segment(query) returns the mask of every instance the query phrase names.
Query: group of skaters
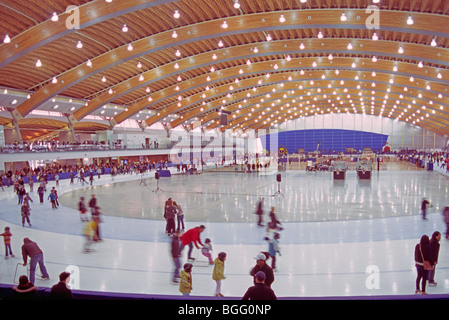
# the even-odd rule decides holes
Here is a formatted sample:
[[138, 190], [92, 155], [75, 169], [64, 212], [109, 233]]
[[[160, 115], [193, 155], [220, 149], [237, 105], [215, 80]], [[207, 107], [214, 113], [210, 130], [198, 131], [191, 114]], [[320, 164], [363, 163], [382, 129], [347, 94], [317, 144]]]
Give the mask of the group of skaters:
[[[193, 270], [195, 258], [192, 255], [194, 245], [197, 250], [201, 250], [201, 254], [205, 256], [209, 264], [214, 266], [211, 275], [211, 279], [216, 283], [215, 292], [215, 297], [224, 297], [221, 292], [222, 282], [226, 278], [224, 272], [227, 253], [221, 251], [213, 261], [212, 256], [212, 247], [210, 239], [206, 239], [204, 245], [201, 241], [200, 235], [205, 229], [205, 225], [201, 225], [188, 230], [182, 234], [180, 230], [177, 230], [172, 237], [171, 248], [171, 256], [174, 262], [174, 270], [172, 280], [172, 284], [179, 284], [179, 290], [182, 295], [189, 296], [193, 289]], [[270, 254], [266, 252], [261, 252], [255, 257], [256, 265], [251, 269], [250, 274], [253, 278], [254, 286], [249, 287], [241, 300], [276, 300], [277, 298], [271, 286], [274, 280], [274, 274], [273, 270], [266, 262]], [[181, 271], [181, 260], [183, 249], [187, 246], [189, 246], [187, 257], [188, 261], [183, 266]]]
[[[184, 231], [185, 229], [184, 219], [184, 215], [183, 211], [178, 203], [171, 198], [170, 198], [165, 202], [164, 211], [164, 218], [166, 221], [166, 228], [165, 232], [170, 236], [174, 236], [177, 231]], [[177, 221], [177, 228], [176, 225], [176, 219]]]
[[[14, 191], [18, 198], [18, 204], [20, 207], [20, 211], [22, 219], [22, 226], [24, 227], [26, 222], [31, 228], [30, 214], [31, 216], [31, 207], [30, 203], [34, 202], [29, 192], [26, 191], [25, 185], [22, 179], [20, 179], [15, 181], [14, 187]], [[55, 186], [53, 185], [47, 198], [50, 201], [52, 209], [57, 209], [59, 206], [59, 201], [58, 192]], [[44, 204], [44, 198], [47, 191], [47, 181], [42, 181], [36, 191], [38, 195], [40, 204]], [[30, 192], [33, 192], [31, 185], [30, 186]], [[56, 186], [60, 185], [57, 182]]]
[[267, 259], [271, 257], [271, 265], [272, 269], [276, 271], [276, 256], [281, 254], [279, 245], [280, 233], [283, 229], [282, 223], [278, 220], [275, 211], [275, 207], [271, 207], [269, 214], [269, 219], [266, 225], [264, 223], [264, 218], [263, 220], [264, 212], [263, 208], [264, 202], [264, 198], [261, 198], [258, 203], [256, 208], [255, 213], [258, 217], [257, 225], [260, 227], [266, 227], [266, 235], [263, 239], [268, 242], [268, 252]]
[[[171, 257], [174, 263], [174, 270], [171, 283], [175, 284], [179, 284], [179, 291], [184, 295], [191, 295], [193, 279], [192, 272], [196, 258], [192, 254], [195, 247], [206, 259], [206, 263], [214, 266], [212, 271], [211, 278], [216, 282], [215, 297], [221, 297], [222, 280], [226, 278], [224, 274], [224, 267], [227, 255], [227, 252], [221, 252], [213, 259], [212, 246], [210, 238], [206, 238], [203, 245], [200, 235], [205, 229], [204, 225], [197, 226], [184, 232], [183, 212], [179, 205], [170, 197], [165, 203], [164, 214], [166, 221], [166, 232], [171, 238]], [[256, 264], [249, 274], [253, 277], [254, 286], [248, 289], [242, 299], [247, 300], [260, 300], [264, 299], [273, 300], [277, 299], [271, 287], [274, 280], [274, 271], [276, 271], [276, 255], [281, 255], [279, 245], [280, 233], [283, 229], [281, 222], [277, 219], [274, 206], [269, 212], [270, 220], [266, 226], [266, 234], [264, 238], [268, 243], [268, 251], [259, 253], [255, 259]], [[258, 225], [263, 227], [263, 198], [261, 198], [256, 209], [256, 213], [259, 217]], [[181, 260], [183, 249], [188, 245], [187, 262], [183, 266], [181, 271]], [[176, 229], [175, 218], [178, 214], [178, 225]], [[271, 257], [271, 266], [267, 263]]]
[[436, 286], [437, 284], [435, 281], [435, 272], [438, 261], [439, 255], [440, 244], [441, 236], [441, 232], [435, 231], [432, 235], [431, 239], [426, 235], [422, 235], [420, 242], [416, 244], [414, 253], [415, 265], [417, 271], [416, 286], [415, 294], [419, 294], [426, 295], [426, 287], [427, 281], [430, 286]]
[[[26, 267], [29, 265], [29, 277], [26, 275], [20, 275], [18, 284], [12, 288], [14, 299], [25, 300], [30, 300], [37, 297], [38, 288], [35, 284], [37, 266], [39, 266], [42, 280], [50, 280], [49, 274], [45, 265], [43, 252], [37, 243], [26, 236], [21, 247], [21, 251], [23, 260], [23, 266]], [[70, 277], [71, 273], [63, 271], [59, 276], [59, 282], [51, 287], [49, 298], [57, 300], [73, 299], [72, 291], [69, 286]], [[8, 236], [10, 241], [11, 236], [10, 232]]]

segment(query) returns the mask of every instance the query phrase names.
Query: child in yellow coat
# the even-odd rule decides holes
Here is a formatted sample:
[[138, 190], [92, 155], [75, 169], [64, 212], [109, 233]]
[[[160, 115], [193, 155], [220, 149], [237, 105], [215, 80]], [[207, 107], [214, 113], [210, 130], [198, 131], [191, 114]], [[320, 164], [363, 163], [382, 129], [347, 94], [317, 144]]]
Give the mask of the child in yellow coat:
[[224, 262], [226, 259], [226, 253], [224, 252], [220, 252], [217, 257], [214, 261], [214, 267], [212, 275], [212, 279], [216, 281], [216, 289], [215, 296], [220, 297], [224, 297], [221, 293], [221, 280], [225, 279], [224, 272]]
[[180, 273], [181, 281], [180, 279], [179, 291], [184, 295], [190, 295], [190, 293], [192, 289], [192, 275], [191, 273], [193, 266], [191, 263], [185, 263], [183, 267], [183, 269]]

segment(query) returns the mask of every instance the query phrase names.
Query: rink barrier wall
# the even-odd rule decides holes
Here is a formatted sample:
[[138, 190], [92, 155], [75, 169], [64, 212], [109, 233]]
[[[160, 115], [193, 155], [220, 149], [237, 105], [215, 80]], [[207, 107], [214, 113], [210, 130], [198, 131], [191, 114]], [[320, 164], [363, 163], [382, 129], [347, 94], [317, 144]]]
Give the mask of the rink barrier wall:
[[[202, 296], [163, 295], [151, 294], [123, 293], [76, 290], [72, 290], [72, 293], [75, 300], [204, 300], [241, 300], [241, 297], [224, 297]], [[357, 296], [341, 296], [303, 297], [278, 297], [278, 300], [356, 300], [449, 300], [449, 294], [440, 294], [418, 295], [410, 294], [412, 295], [379, 295]], [[5, 300], [9, 300], [14, 299], [13, 294], [13, 289], [14, 285], [4, 284], [0, 284], [0, 299]], [[51, 288], [43, 287], [38, 289], [36, 297], [37, 300], [49, 300], [50, 292]]]
[[389, 135], [355, 130], [333, 129], [307, 129], [305, 130], [296, 130], [271, 133], [261, 137], [262, 146], [265, 150], [276, 151], [281, 146], [287, 149], [288, 153], [296, 153], [300, 148], [307, 152], [317, 151], [317, 145], [319, 151], [324, 154], [330, 150], [337, 152], [346, 152], [346, 148], [353, 148], [358, 151], [362, 151], [366, 148], [370, 148], [375, 152], [380, 152], [386, 144]]

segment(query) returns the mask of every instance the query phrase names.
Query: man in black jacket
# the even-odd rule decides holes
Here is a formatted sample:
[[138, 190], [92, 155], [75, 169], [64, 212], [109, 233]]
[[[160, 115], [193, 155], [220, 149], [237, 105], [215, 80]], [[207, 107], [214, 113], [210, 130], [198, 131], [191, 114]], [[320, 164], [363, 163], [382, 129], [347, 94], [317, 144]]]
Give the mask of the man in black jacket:
[[[250, 272], [251, 276], [255, 276], [257, 272], [262, 271], [265, 275], [265, 280], [264, 282], [266, 286], [271, 287], [271, 285], [274, 281], [274, 274], [272, 268], [266, 263], [267, 255], [266, 256], [263, 252], [259, 253], [255, 259], [257, 260], [256, 265]], [[256, 280], [254, 277], [254, 284], [256, 284]]]
[[255, 275], [254, 277], [255, 281], [255, 285], [249, 288], [245, 294], [242, 298], [242, 300], [277, 300], [277, 298], [273, 290], [264, 283], [265, 281], [265, 273], [261, 271], [258, 271]]
[[68, 272], [62, 272], [59, 276], [60, 281], [51, 288], [50, 297], [52, 299], [65, 300], [69, 299], [73, 299], [72, 292], [70, 288], [69, 290], [68, 284], [70, 280], [70, 273]]

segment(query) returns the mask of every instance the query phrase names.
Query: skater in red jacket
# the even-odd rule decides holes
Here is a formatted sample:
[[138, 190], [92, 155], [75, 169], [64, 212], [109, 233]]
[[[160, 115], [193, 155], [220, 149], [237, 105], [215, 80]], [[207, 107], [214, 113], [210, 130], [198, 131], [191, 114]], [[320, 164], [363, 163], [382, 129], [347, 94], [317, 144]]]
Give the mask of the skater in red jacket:
[[181, 242], [180, 249], [181, 253], [183, 249], [186, 245], [189, 245], [188, 258], [189, 260], [193, 260], [195, 259], [191, 257], [191, 255], [193, 248], [193, 242], [198, 250], [199, 249], [201, 248], [198, 246], [198, 242], [202, 247], [203, 245], [200, 238], [200, 233], [204, 231], [205, 227], [206, 226], [202, 225], [199, 226], [191, 229], [182, 234], [180, 238]]

